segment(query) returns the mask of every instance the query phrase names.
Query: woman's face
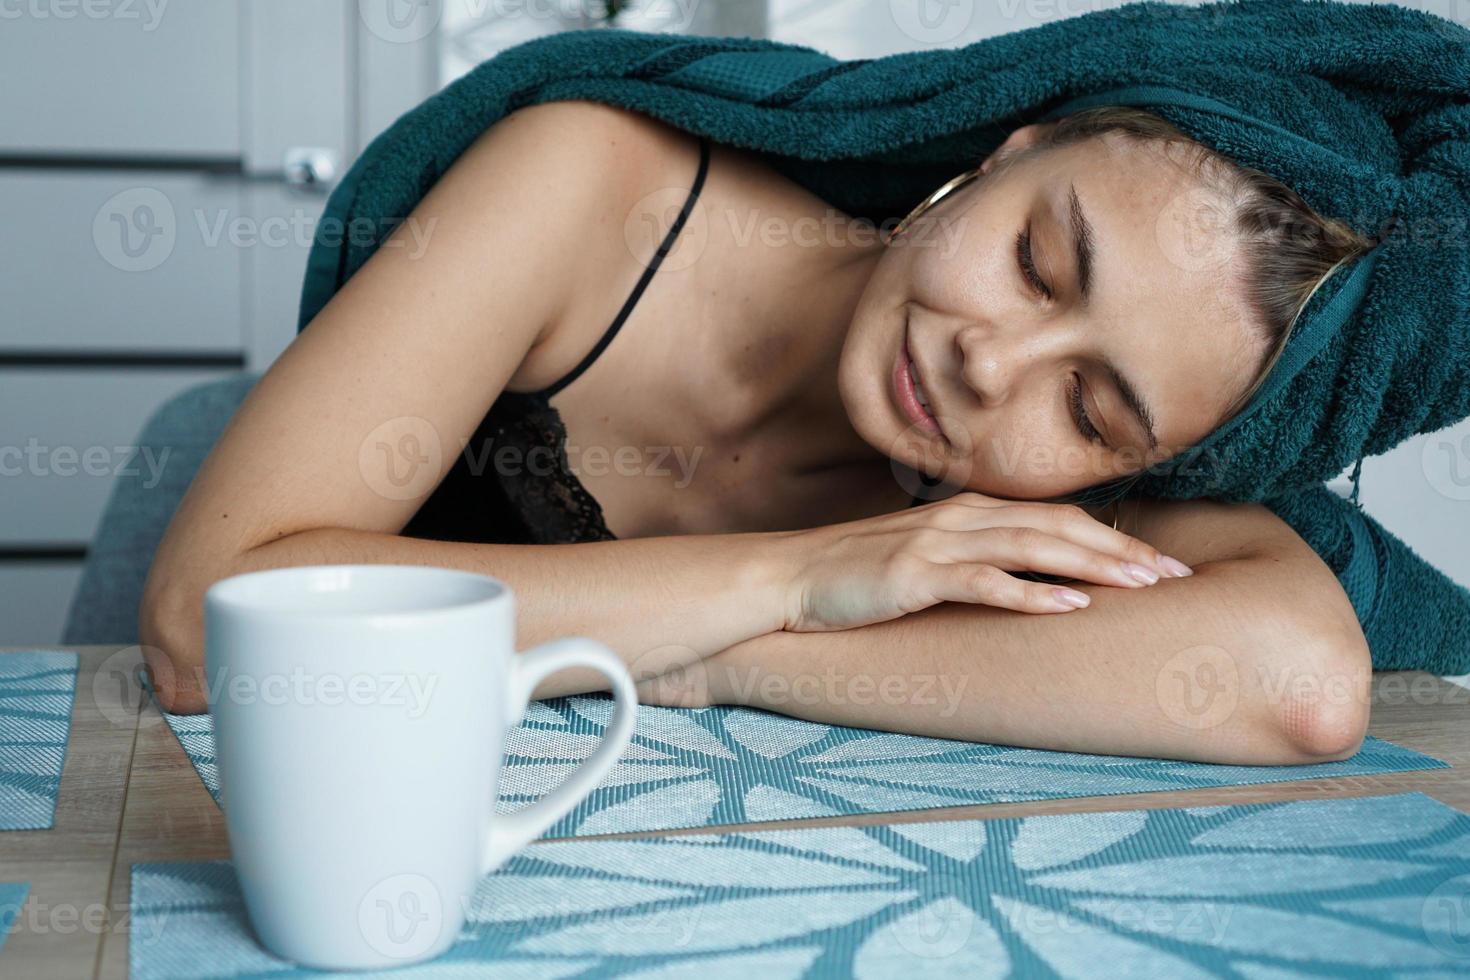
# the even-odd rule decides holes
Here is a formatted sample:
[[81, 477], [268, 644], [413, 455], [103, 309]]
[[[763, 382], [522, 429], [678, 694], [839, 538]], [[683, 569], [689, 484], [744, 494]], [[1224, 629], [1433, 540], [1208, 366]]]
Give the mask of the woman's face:
[[[1154, 145], [1105, 138], [1037, 151], [1005, 164], [1003, 155], [1031, 144], [1042, 130], [1032, 125], [1016, 131], [986, 164], [986, 173], [941, 199], [887, 247], [859, 301], [841, 354], [838, 383], [844, 406], [859, 435], [898, 462], [967, 489], [1015, 499], [1047, 499], [1137, 472], [1208, 436], [1246, 387], [1267, 351], [1261, 332], [1246, 313], [1226, 202]], [[1079, 263], [1079, 236], [1089, 256]]]

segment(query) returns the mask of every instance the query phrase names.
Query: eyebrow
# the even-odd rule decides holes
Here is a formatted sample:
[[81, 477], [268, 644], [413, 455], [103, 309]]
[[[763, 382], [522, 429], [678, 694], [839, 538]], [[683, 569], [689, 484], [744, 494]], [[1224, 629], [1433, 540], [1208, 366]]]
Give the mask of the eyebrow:
[[[1081, 299], [1084, 307], [1091, 297], [1095, 254], [1095, 238], [1092, 227], [1086, 216], [1074, 184], [1069, 184], [1068, 213]], [[1147, 403], [1136, 389], [1111, 361], [1104, 358], [1104, 368], [1110, 380], [1119, 392], [1124, 402], [1146, 434], [1151, 450], [1158, 446], [1154, 417]]]
[[1091, 296], [1094, 260], [1094, 236], [1092, 227], [1085, 214], [1074, 185], [1069, 184], [1070, 191], [1068, 212], [1081, 298], [1085, 307]]

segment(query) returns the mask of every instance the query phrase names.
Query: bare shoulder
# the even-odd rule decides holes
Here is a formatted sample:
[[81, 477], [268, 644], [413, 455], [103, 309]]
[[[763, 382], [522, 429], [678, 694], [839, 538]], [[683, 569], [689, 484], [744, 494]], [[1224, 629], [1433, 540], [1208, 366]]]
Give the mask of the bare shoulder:
[[[535, 390], [551, 384], [578, 363], [606, 328], [650, 256], [640, 253], [648, 232], [640, 221], [649, 201], [663, 202], [665, 194], [686, 192], [698, 167], [698, 142], [693, 135], [640, 112], [592, 101], [564, 100], [524, 107], [505, 116], [482, 134], [456, 165], [471, 171], [467, 185], [508, 168], [538, 175], [525, 192], [536, 195], [561, 223], [579, 227], [574, 255], [541, 253], [547, 287], [563, 291], [557, 312], [506, 386], [513, 390]], [[655, 208], [659, 217], [668, 209]]]
[[494, 185], [513, 178], [517, 198], [531, 197], [538, 213], [547, 214], [546, 225], [556, 225], [558, 217], [602, 219], [623, 212], [641, 194], [671, 178], [679, 168], [680, 149], [693, 153], [693, 137], [650, 116], [609, 105], [579, 99], [536, 104], [518, 109], [493, 123], [471, 143], [430, 192], [437, 195], [453, 194], [463, 198], [488, 197]]
[[472, 143], [461, 160], [473, 162], [485, 156], [520, 152], [533, 154], [538, 161], [554, 168], [578, 164], [584, 178], [592, 178], [595, 172], [614, 178], [628, 177], [650, 163], [656, 164], [658, 155], [689, 135], [666, 123], [633, 110], [586, 100], [562, 100], [529, 105], [508, 113], [485, 129]]

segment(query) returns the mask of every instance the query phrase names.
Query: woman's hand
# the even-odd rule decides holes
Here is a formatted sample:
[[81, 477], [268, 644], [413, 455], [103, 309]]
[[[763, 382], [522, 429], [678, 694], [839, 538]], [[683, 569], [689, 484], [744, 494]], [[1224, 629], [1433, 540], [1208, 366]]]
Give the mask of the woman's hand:
[[1161, 577], [1183, 577], [1192, 570], [1146, 544], [1097, 521], [1079, 506], [1007, 500], [964, 491], [947, 499], [886, 515], [782, 534], [790, 573], [785, 630], [796, 632], [844, 630], [893, 619], [947, 601], [988, 605], [1031, 613], [1067, 612], [1087, 605], [1090, 597], [1075, 589], [1024, 580], [1011, 572], [1036, 572], [1084, 582], [1131, 588], [1151, 586]]

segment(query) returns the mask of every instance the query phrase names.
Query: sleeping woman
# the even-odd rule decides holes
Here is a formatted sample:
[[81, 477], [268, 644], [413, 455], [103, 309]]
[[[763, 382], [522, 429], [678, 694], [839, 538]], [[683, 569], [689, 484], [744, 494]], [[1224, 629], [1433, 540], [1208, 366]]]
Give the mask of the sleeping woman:
[[[1317, 285], [1371, 245], [1262, 172], [1244, 169], [1144, 110], [1105, 106], [1017, 129], [980, 166], [939, 188], [897, 227], [850, 219], [744, 150], [711, 143], [642, 114], [584, 100], [519, 108], [487, 129], [259, 380], [197, 475], [154, 558], [140, 615], [141, 638], [165, 708], [204, 711], [202, 593], [222, 576], [277, 566], [369, 562], [452, 566], [497, 576], [516, 590], [520, 647], [575, 633], [600, 639], [624, 656], [649, 704], [745, 704], [816, 721], [1037, 748], [1277, 766], [1344, 758], [1358, 749], [1368, 721], [1369, 646], [1334, 571], [1288, 526], [1262, 505], [1149, 499], [1128, 492], [1130, 478], [1210, 434], [1250, 399]], [[602, 689], [600, 677], [568, 670], [537, 689], [543, 698]]]

